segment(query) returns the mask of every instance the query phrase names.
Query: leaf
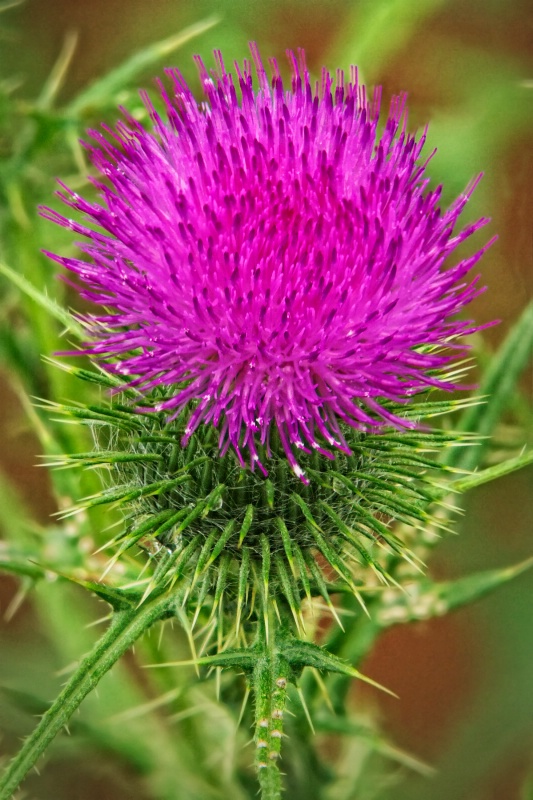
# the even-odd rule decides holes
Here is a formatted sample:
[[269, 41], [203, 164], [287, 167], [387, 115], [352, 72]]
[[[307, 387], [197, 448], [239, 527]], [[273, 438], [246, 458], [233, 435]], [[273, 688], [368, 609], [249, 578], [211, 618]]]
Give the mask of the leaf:
[[105, 371], [102, 367], [97, 364], [92, 363], [92, 369], [88, 370], [83, 368], [79, 368], [64, 361], [53, 358], [44, 355], [42, 360], [46, 363], [64, 371], [78, 379], [97, 385], [104, 389], [120, 389], [120, 394], [132, 398], [140, 398], [145, 397], [135, 389], [124, 387], [124, 379], [113, 375]]
[[406, 46], [419, 26], [443, 5], [444, 0], [427, 0], [423, 4], [416, 0], [368, 0], [352, 5], [353, 12], [344, 22], [342, 29], [342, 43], [335, 46], [336, 60], [348, 61], [371, 71], [373, 76], [379, 74], [383, 65]]
[[67, 31], [64, 39], [63, 46], [48, 78], [42, 88], [36, 103], [37, 108], [43, 110], [51, 108], [54, 100], [61, 88], [63, 84], [70, 65], [75, 52], [78, 40], [78, 31]]
[[218, 17], [211, 16], [182, 30], [180, 33], [150, 45], [134, 54], [121, 65], [90, 85], [87, 89], [81, 92], [64, 110], [65, 116], [78, 117], [87, 111], [116, 104], [116, 95], [145, 71], [150, 69], [165, 57], [191, 40], [204, 33], [218, 23]]
[[116, 611], [137, 607], [141, 597], [141, 593], [131, 590], [127, 591], [123, 589], [113, 587], [93, 581], [86, 581], [75, 578], [71, 576], [63, 576], [72, 582], [76, 583], [106, 602]]
[[310, 642], [303, 641], [290, 638], [278, 646], [282, 655], [293, 668], [300, 670], [306, 667], [312, 667], [321, 671], [337, 673], [359, 679], [393, 696], [394, 693], [361, 673], [346, 662], [321, 647]]
[[8, 478], [0, 470], [0, 529], [5, 529], [7, 538], [14, 540], [23, 541], [27, 538], [27, 532], [36, 525], [31, 518], [30, 513], [18, 490]]
[[533, 565], [533, 557], [514, 566], [480, 572], [455, 580], [437, 583], [423, 580], [405, 587], [405, 591], [388, 588], [382, 593], [379, 607], [373, 609], [373, 621], [382, 629], [396, 624], [428, 619], [444, 615], [461, 607], [472, 603], [512, 580]]
[[202, 666], [228, 668], [233, 668], [247, 671], [252, 670], [257, 660], [257, 655], [253, 649], [240, 649], [228, 650], [209, 656], [199, 657], [191, 660], [151, 664], [144, 667], [148, 669], [173, 667], [182, 666]]
[[444, 453], [441, 459], [442, 464], [469, 470], [476, 468], [481, 462], [484, 454], [489, 445], [489, 439], [503, 412], [511, 400], [517, 381], [533, 352], [533, 302], [524, 311], [493, 358], [479, 389], [481, 395], [488, 398], [485, 403], [468, 408], [462, 416], [457, 427], [459, 431], [472, 432], [483, 438], [476, 447], [462, 448], [451, 448]]
[[533, 463], [533, 449], [514, 458], [509, 459], [500, 463], [477, 472], [473, 472], [452, 482], [450, 486], [454, 491], [465, 492], [470, 489], [489, 482], [518, 470], [532, 463]]
[[434, 768], [388, 741], [371, 728], [356, 721], [339, 716], [323, 716], [314, 718], [314, 724], [317, 730], [328, 733], [338, 733], [359, 738], [365, 740], [372, 749], [384, 756], [422, 775], [430, 777], [435, 772]]
[[45, 570], [26, 559], [8, 554], [0, 553], [0, 570], [21, 577], [27, 577], [33, 580], [42, 579], [45, 575]]
[[[141, 597], [141, 593], [134, 590], [127, 590], [94, 581], [81, 578], [76, 574], [70, 574], [47, 564], [38, 564], [30, 561], [26, 565], [21, 562], [19, 574], [29, 576], [33, 578], [42, 578], [49, 572], [69, 582], [82, 587], [106, 602], [116, 611], [136, 608]], [[4, 569], [9, 562], [4, 562], [0, 557], [0, 569]]]
[[23, 276], [19, 274], [2, 262], [0, 262], [0, 273], [4, 274], [12, 283], [35, 302], [61, 324], [78, 339], [83, 339], [84, 332], [82, 327], [69, 312], [49, 297], [46, 293], [39, 290]]

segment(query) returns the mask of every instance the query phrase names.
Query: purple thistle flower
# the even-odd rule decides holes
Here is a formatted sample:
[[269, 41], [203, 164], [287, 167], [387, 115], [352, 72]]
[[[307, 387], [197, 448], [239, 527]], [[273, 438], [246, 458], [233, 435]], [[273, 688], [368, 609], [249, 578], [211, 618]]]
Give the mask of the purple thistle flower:
[[90, 132], [97, 146], [87, 148], [103, 179], [92, 181], [101, 193], [101, 203], [92, 203], [68, 192], [58, 194], [67, 205], [85, 214], [93, 229], [44, 208], [46, 217], [88, 238], [80, 247], [91, 260], [51, 256], [83, 280], [82, 296], [107, 309], [102, 315], [87, 319], [91, 340], [85, 352], [104, 360], [105, 367], [145, 393], [162, 386], [166, 397], [154, 407], [174, 417], [190, 407], [183, 445], [202, 422], [218, 427], [221, 454], [231, 446], [244, 466], [244, 454], [264, 471], [257, 449], [260, 441], [270, 456], [270, 438], [275, 428], [294, 472], [306, 481], [294, 453], [314, 449], [332, 459], [331, 447], [349, 453], [342, 423], [359, 430], [413, 425], [390, 410], [390, 403], [402, 403], [428, 387], [458, 388], [445, 374], [449, 363], [467, 348], [456, 340], [478, 328], [455, 317], [482, 289], [467, 275], [489, 245], [452, 267], [443, 266], [453, 250], [488, 220], [481, 219], [458, 233], [453, 230], [477, 180], [444, 212], [439, 207], [441, 187], [429, 191], [421, 154], [426, 139], [406, 132], [405, 96], [394, 97], [383, 132], [379, 134], [380, 89], [369, 97], [352, 67], [349, 83], [338, 70], [335, 83], [325, 68], [313, 86], [302, 53], [288, 53], [292, 69], [292, 89], [285, 90], [276, 60], [269, 60], [273, 76], [270, 84], [255, 44], [251, 47], [259, 89], [254, 89], [250, 61], [235, 67], [237, 81], [225, 69], [220, 52], [216, 53], [217, 71], [211, 72], [196, 58], [208, 103], [198, 104], [178, 70], [166, 70], [173, 84], [172, 96], [159, 84], [167, 113], [162, 119], [144, 93], [154, 130], [148, 131], [125, 111], [125, 120], [103, 133]]

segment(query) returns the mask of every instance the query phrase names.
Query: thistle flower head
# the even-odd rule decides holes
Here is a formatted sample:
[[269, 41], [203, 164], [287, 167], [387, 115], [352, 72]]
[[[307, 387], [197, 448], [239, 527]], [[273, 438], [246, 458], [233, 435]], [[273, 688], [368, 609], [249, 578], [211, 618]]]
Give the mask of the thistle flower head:
[[86, 215], [89, 227], [45, 208], [44, 215], [87, 238], [80, 246], [89, 259], [53, 257], [83, 280], [82, 295], [105, 309], [87, 321], [91, 340], [84, 351], [102, 360], [106, 368], [153, 398], [161, 390], [154, 409], [174, 418], [187, 408], [183, 445], [202, 423], [216, 427], [221, 454], [233, 447], [239, 459], [263, 468], [262, 459], [271, 455], [273, 433], [297, 475], [306, 480], [295, 454], [315, 450], [331, 458], [335, 449], [350, 453], [345, 433], [347, 426], [361, 431], [415, 424], [390, 411], [427, 387], [456, 388], [445, 374], [450, 361], [465, 347], [457, 340], [474, 328], [455, 317], [480, 290], [468, 274], [484, 250], [452, 266], [444, 265], [452, 251], [484, 223], [483, 219], [457, 233], [454, 228], [474, 184], [444, 212], [439, 206], [441, 187], [429, 191], [421, 155], [426, 137], [407, 134], [404, 96], [394, 98], [382, 132], [378, 132], [380, 92], [369, 95], [353, 67], [348, 81], [339, 70], [335, 82], [325, 68], [315, 85], [310, 78], [302, 52], [288, 54], [292, 70], [292, 89], [285, 88], [276, 61], [271, 59], [271, 82], [254, 45], [255, 85], [250, 61], [235, 67], [235, 77], [226, 71], [220, 53], [216, 53], [217, 70], [209, 73], [200, 58], [196, 58], [207, 102], [199, 104], [177, 69], [168, 70], [172, 92], [159, 85], [166, 112], [162, 117], [144, 94], [152, 125], [149, 131], [129, 115], [112, 130], [91, 133], [96, 145], [88, 147], [101, 178], [93, 180], [102, 197], [94, 204], [67, 191], [59, 194], [66, 204]]

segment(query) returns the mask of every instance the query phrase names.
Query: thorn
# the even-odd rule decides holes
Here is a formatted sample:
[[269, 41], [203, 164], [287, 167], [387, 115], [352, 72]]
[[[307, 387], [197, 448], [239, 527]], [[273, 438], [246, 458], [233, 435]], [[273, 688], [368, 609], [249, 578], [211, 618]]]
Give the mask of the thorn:
[[336, 714], [328, 692], [327, 687], [319, 672], [316, 668], [312, 668], [312, 672], [315, 679], [320, 689], [321, 693], [328, 708], [332, 714]]
[[278, 606], [276, 599], [277, 598], [272, 598], [272, 602], [275, 610], [278, 621], [281, 626], [282, 622], [282, 621]]
[[399, 696], [394, 692], [381, 684], [366, 676], [354, 669], [353, 671], [354, 677], [378, 689], [395, 698], [395, 699], [399, 699]]
[[301, 687], [297, 687], [297, 692], [308, 723], [313, 734], [315, 734], [315, 730], [313, 724], [305, 698], [302, 691]]
[[245, 710], [251, 691], [247, 685], [245, 693], [238, 718], [236, 727], [239, 728], [241, 724], [244, 714]]
[[166, 620], [163, 620], [159, 628], [159, 635], [157, 645], [157, 649], [159, 650], [161, 649], [164, 632], [166, 624]]
[[215, 691], [217, 702], [220, 702], [221, 690], [221, 678], [222, 668], [217, 666], [216, 670], [215, 683]]

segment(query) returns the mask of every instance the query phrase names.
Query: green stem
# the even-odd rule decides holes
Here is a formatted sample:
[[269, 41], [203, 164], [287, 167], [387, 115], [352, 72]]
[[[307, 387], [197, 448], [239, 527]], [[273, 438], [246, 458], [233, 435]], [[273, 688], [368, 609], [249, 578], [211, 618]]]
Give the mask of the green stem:
[[285, 658], [277, 651], [275, 644], [276, 623], [271, 617], [268, 638], [265, 626], [261, 625], [258, 644], [260, 653], [253, 671], [252, 685], [255, 699], [255, 725], [256, 765], [261, 792], [261, 800], [281, 800], [282, 785], [278, 762], [280, 755], [283, 732], [283, 719], [287, 695], [287, 687], [289, 680], [289, 665]]
[[176, 593], [164, 593], [139, 607], [115, 612], [110, 626], [92, 650], [82, 661], [66, 686], [42, 718], [38, 725], [8, 767], [0, 780], [0, 800], [8, 800], [60, 730], [65, 725], [84, 699], [116, 662], [150, 626], [167, 614], [176, 599]]

